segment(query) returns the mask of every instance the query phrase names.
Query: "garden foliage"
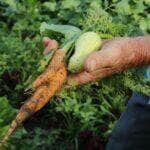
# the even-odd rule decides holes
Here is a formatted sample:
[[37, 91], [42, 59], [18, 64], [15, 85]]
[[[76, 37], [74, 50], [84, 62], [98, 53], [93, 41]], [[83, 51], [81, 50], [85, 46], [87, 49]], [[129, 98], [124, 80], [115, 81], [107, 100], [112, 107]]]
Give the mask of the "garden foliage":
[[[68, 24], [76, 26], [85, 31], [94, 31], [100, 34], [103, 39], [112, 38], [118, 36], [135, 36], [148, 34], [150, 31], [150, 16], [149, 12], [150, 8], [150, 4], [149, 0], [50, 0], [0, 0], [0, 139], [3, 136], [14, 116], [24, 101], [28, 98], [30, 94], [24, 94], [24, 90], [28, 87], [37, 75], [37, 68], [39, 63], [42, 58], [42, 54], [44, 47], [42, 43], [43, 36], [48, 36], [56, 39], [61, 43], [64, 38], [61, 34], [57, 34], [54, 32], [46, 32], [41, 35], [40, 30], [40, 26], [42, 22], [57, 24]], [[143, 72], [138, 69], [132, 69], [132, 70], [121, 73], [92, 84], [84, 86], [67, 91], [64, 90], [53, 98], [53, 101], [27, 121], [23, 125], [22, 129], [17, 132], [8, 142], [8, 149], [20, 150], [27, 150], [29, 146], [32, 149], [39, 150], [52, 149], [82, 149], [88, 147], [94, 148], [99, 147], [103, 147], [107, 141], [115, 122], [119, 118], [120, 114], [123, 110], [128, 99], [131, 95], [132, 91], [137, 91], [149, 95], [150, 93], [150, 81], [144, 78]]]

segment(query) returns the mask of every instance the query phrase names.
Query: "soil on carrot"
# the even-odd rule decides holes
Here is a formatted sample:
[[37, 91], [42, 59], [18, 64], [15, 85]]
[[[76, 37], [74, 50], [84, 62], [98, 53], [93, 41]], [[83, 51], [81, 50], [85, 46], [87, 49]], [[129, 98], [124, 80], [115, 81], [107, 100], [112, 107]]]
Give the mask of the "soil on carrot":
[[[34, 129], [39, 127], [40, 128], [45, 130], [50, 131], [54, 129], [59, 129], [57, 128], [65, 129], [65, 126], [63, 121], [62, 120], [64, 119], [61, 113], [55, 112], [53, 110], [53, 115], [51, 116], [50, 117], [49, 110], [51, 110], [51, 105], [49, 102], [44, 108], [34, 114], [33, 116], [23, 123], [24, 128], [30, 133], [31, 131], [34, 135]], [[103, 140], [99, 135], [95, 135], [92, 131], [88, 130], [87, 130], [79, 133], [78, 138], [80, 149], [89, 149], [95, 150], [100, 149], [98, 150], [103, 150], [105, 149], [106, 141]], [[15, 89], [15, 88], [18, 83], [20, 79], [20, 75], [19, 71], [13, 71], [11, 72], [5, 72], [2, 77], [4, 83], [11, 89]], [[24, 101], [30, 97], [30, 95], [26, 93], [24, 93], [24, 90], [20, 90], [19, 93], [20, 101], [19, 101], [15, 104], [15, 108], [20, 109], [24, 102]], [[102, 128], [106, 131], [108, 129], [104, 129], [104, 127], [100, 127], [100, 130], [102, 130]], [[66, 143], [69, 150], [69, 143]], [[64, 137], [63, 133], [61, 134], [62, 138]], [[95, 101], [95, 103], [98, 103], [96, 100]]]
[[[64, 122], [62, 121], [64, 118], [61, 113], [53, 111], [53, 115], [51, 116], [50, 117], [49, 111], [50, 111], [52, 106], [51, 105], [49, 102], [44, 108], [34, 114], [33, 116], [23, 123], [24, 128], [30, 133], [31, 132], [35, 133], [33, 132], [35, 128], [40, 128], [48, 131], [52, 131], [54, 129], [59, 129], [57, 128], [65, 129]], [[80, 149], [89, 149], [95, 150], [100, 149], [98, 150], [103, 150], [105, 149], [106, 141], [103, 140], [99, 135], [95, 135], [92, 131], [88, 130], [87, 130], [79, 133], [78, 138]], [[9, 88], [14, 89], [17, 84], [18, 84], [19, 80], [19, 71], [14, 71], [12, 72], [5, 72], [2, 77], [2, 78], [5, 83]], [[30, 95], [25, 93], [24, 94], [24, 90], [20, 90], [19, 93], [20, 93], [19, 96], [21, 100], [16, 103], [15, 106], [18, 110], [22, 106], [25, 100], [30, 97]], [[100, 130], [102, 130], [102, 128], [105, 132], [107, 129], [103, 128], [105, 127], [100, 127]], [[70, 145], [69, 144], [69, 143], [66, 143], [69, 150]], [[63, 139], [63, 132], [61, 135]], [[12, 83], [14, 84], [9, 84]]]

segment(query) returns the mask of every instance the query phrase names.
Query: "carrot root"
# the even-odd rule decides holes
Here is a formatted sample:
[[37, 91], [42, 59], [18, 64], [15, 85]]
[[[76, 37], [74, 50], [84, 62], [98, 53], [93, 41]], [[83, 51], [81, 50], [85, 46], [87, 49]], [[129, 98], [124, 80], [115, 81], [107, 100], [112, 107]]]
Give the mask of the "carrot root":
[[64, 52], [61, 50], [57, 50], [54, 55], [46, 71], [41, 75], [37, 79], [33, 84], [34, 88], [36, 88], [36, 90], [32, 97], [22, 106], [19, 112], [16, 117], [13, 121], [7, 133], [2, 141], [2, 143], [5, 143], [12, 134], [17, 128], [19, 126], [28, 118], [43, 107], [45, 106], [45, 105], [56, 92], [60, 90], [64, 82], [66, 81], [67, 77], [67, 71], [64, 60], [63, 61], [64, 56]]

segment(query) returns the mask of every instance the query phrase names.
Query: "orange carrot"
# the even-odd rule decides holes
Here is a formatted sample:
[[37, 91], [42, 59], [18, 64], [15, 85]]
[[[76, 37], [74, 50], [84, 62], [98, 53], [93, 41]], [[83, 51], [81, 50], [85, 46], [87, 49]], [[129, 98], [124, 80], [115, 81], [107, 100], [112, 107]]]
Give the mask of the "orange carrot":
[[29, 117], [39, 110], [43, 107], [45, 106], [45, 105], [55, 93], [61, 89], [61, 87], [66, 80], [67, 76], [67, 71], [64, 60], [64, 51], [60, 50], [57, 50], [54, 55], [48, 67], [44, 73], [38, 77], [34, 83], [33, 82], [33, 87], [37, 89], [36, 90], [32, 97], [22, 106], [19, 112], [16, 117], [13, 121], [10, 128], [4, 138], [2, 142], [4, 144], [11, 135], [17, 128], [23, 122]]
[[63, 62], [65, 53], [64, 51], [60, 49], [61, 50], [56, 51], [55, 56], [54, 54], [53, 58], [47, 68], [45, 72], [36, 79], [33, 83], [33, 88], [35, 88], [35, 89], [42, 85], [43, 84], [45, 84], [55, 77], [56, 73], [58, 69], [64, 66], [64, 60]]

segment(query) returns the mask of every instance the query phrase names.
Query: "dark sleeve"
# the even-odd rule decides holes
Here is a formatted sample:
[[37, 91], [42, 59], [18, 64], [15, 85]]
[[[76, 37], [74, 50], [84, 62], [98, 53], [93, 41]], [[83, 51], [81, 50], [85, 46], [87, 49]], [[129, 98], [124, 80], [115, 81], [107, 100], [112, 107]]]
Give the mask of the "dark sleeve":
[[107, 145], [107, 150], [149, 150], [150, 146], [150, 97], [145, 96], [137, 93], [134, 93], [128, 103], [126, 107], [125, 112], [123, 112], [120, 118], [116, 124], [114, 129]]

